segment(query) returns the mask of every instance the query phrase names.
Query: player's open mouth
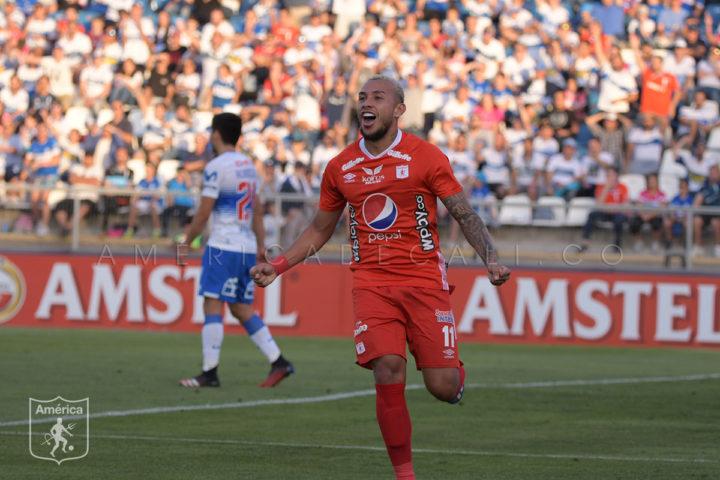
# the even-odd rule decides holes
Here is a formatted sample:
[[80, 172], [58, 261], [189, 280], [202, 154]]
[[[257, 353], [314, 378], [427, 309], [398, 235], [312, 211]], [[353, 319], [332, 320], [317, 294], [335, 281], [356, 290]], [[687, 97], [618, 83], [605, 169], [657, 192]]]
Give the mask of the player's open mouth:
[[368, 112], [364, 112], [361, 117], [362, 119], [362, 123], [363, 127], [371, 127], [376, 119], [376, 115], [372, 113]]

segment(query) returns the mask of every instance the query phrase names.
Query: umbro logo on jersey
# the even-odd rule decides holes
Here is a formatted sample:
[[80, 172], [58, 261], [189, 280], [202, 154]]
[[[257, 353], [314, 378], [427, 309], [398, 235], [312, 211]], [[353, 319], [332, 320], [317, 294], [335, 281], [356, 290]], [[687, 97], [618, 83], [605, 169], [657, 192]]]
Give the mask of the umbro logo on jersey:
[[357, 157], [357, 158], [348, 162], [341, 167], [341, 171], [346, 171], [355, 166], [364, 160], [364, 157]]
[[347, 174], [343, 176], [344, 182], [345, 183], [354, 183], [356, 175], [352, 173], [347, 173]]
[[394, 150], [388, 150], [387, 155], [392, 157], [401, 159], [409, 162], [410, 161], [412, 160], [412, 157], [406, 154], [404, 154]]
[[364, 184], [368, 185], [375, 184], [379, 183], [383, 181], [385, 177], [380, 174], [384, 165], [380, 165], [374, 169], [366, 168], [367, 167], [362, 167], [363, 172], [367, 175], [362, 177]]

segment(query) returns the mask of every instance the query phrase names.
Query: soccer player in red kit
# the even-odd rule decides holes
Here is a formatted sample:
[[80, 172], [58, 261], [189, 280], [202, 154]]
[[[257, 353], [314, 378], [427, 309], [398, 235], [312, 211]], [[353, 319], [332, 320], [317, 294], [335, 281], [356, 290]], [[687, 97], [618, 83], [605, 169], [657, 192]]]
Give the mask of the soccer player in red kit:
[[259, 263], [249, 271], [255, 282], [262, 287], [269, 285], [276, 277], [319, 249], [332, 235], [346, 205], [349, 211], [349, 228], [352, 256], [355, 345], [359, 365], [373, 370], [376, 387], [376, 413], [381, 432], [397, 479], [414, 479], [411, 451], [411, 422], [404, 395], [406, 378], [406, 341], [429, 392], [441, 400], [456, 404], [463, 395], [465, 372], [459, 359], [454, 320], [450, 304], [444, 257], [439, 248], [436, 214], [438, 196], [459, 223], [466, 238], [485, 263], [490, 281], [499, 286], [509, 278], [511, 270], [497, 262], [496, 252], [484, 223], [469, 204], [460, 185], [453, 175], [448, 159], [437, 147], [398, 128], [398, 120], [405, 110], [403, 88], [395, 79], [379, 75], [369, 79], [358, 94], [358, 113], [362, 137], [330, 161], [323, 175], [319, 209], [311, 224], [284, 254], [267, 263]]

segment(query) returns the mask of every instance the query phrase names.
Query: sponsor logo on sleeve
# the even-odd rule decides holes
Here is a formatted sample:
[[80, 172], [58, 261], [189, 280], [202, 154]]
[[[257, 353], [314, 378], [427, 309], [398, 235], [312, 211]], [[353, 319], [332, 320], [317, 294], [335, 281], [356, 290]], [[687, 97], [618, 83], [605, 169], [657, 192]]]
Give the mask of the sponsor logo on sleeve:
[[430, 228], [429, 213], [426, 206], [424, 197], [420, 194], [415, 194], [416, 204], [416, 208], [415, 215], [416, 225], [415, 229], [417, 230], [420, 240], [420, 244], [423, 251], [430, 251], [435, 250], [436, 246], [434, 242], [432, 230], [431, 232]]
[[361, 259], [359, 252], [360, 248], [357, 227], [359, 224], [357, 220], [357, 213], [355, 209], [352, 205], [349, 205], [349, 229], [351, 244], [351, 250], [352, 254], [353, 262], [359, 263]]

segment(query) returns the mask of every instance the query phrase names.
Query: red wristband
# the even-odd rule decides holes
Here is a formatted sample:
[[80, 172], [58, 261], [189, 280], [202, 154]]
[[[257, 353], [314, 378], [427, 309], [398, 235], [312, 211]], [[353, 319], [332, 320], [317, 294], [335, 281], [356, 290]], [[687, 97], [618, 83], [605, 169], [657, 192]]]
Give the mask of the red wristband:
[[273, 259], [270, 263], [273, 267], [275, 271], [276, 275], [280, 275], [286, 271], [290, 269], [290, 265], [286, 257], [281, 254], [277, 258]]

